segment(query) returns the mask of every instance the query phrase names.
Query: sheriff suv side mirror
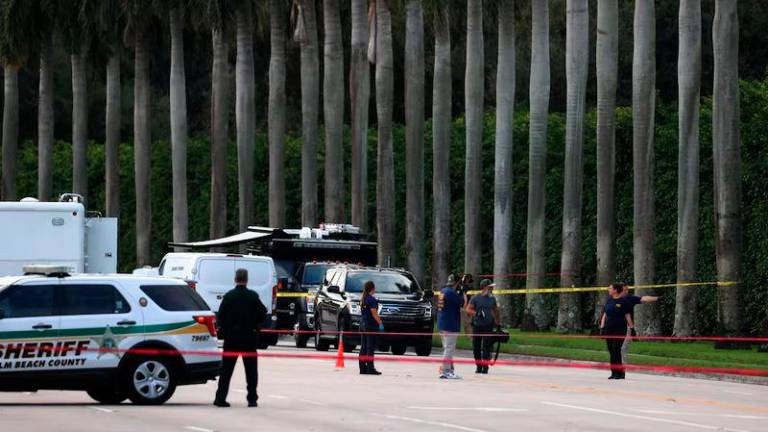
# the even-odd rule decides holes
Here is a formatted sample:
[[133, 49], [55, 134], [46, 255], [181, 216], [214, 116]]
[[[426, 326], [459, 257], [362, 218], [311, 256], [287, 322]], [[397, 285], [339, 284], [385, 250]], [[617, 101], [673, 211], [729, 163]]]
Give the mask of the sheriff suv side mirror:
[[327, 292], [330, 293], [337, 294], [341, 294], [341, 292], [339, 286], [334, 285], [329, 287], [328, 286]]

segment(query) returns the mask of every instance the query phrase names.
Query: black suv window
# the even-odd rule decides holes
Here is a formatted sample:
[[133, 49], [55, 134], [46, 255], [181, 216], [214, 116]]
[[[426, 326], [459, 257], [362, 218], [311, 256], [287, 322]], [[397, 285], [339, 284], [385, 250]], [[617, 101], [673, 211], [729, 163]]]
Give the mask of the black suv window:
[[173, 312], [180, 311], [207, 311], [209, 308], [203, 299], [193, 290], [185, 285], [148, 285], [141, 286], [141, 290], [155, 302], [162, 309]]
[[114, 286], [108, 285], [65, 285], [60, 286], [61, 297], [58, 314], [63, 315], [94, 315], [125, 314], [131, 311], [130, 305], [122, 295]]
[[1, 292], [0, 293], [0, 309], [2, 309], [6, 318], [44, 317], [53, 315], [53, 309], [55, 285], [29, 285], [27, 286], [12, 286]]
[[303, 276], [303, 284], [308, 285], [322, 285], [327, 271], [330, 265], [317, 264], [305, 265]]
[[372, 281], [375, 285], [377, 293], [400, 294], [411, 294], [419, 291], [419, 287], [415, 280], [409, 275], [403, 273], [393, 272], [365, 271], [354, 271], [348, 273], [345, 284], [345, 292], [362, 292], [365, 281]]

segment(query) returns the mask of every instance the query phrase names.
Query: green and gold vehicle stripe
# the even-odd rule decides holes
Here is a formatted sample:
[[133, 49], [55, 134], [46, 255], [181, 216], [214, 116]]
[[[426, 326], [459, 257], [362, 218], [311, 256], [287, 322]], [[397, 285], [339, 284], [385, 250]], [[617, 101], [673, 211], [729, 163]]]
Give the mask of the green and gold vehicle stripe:
[[[0, 332], [0, 340], [38, 339], [53, 338], [81, 337], [100, 336], [104, 334], [106, 326], [100, 327], [77, 328], [67, 329], [31, 330]], [[110, 330], [114, 335], [123, 336], [129, 336], [133, 335], [166, 333], [173, 334], [185, 334], [189, 332], [182, 331], [190, 327], [201, 327], [201, 333], [207, 333], [207, 328], [191, 320], [182, 322], [150, 325], [133, 326], [129, 327], [114, 326], [110, 326]]]

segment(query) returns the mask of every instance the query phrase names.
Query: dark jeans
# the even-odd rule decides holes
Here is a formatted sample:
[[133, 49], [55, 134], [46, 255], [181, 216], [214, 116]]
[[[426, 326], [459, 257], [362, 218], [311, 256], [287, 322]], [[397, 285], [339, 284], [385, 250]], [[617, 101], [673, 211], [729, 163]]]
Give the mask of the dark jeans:
[[624, 377], [624, 368], [622, 362], [622, 355], [621, 351], [624, 340], [621, 336], [626, 336], [626, 329], [623, 333], [611, 332], [607, 334], [614, 337], [606, 338], [607, 347], [609, 352], [612, 376], [617, 377]]
[[[494, 338], [490, 336], [473, 336], [472, 342], [474, 358], [477, 366], [488, 367], [490, 361]], [[491, 334], [494, 330], [493, 324], [489, 325], [473, 325], [472, 334]]]
[[375, 369], [373, 360], [376, 348], [377, 348], [377, 336], [375, 333], [379, 329], [364, 324], [360, 326], [363, 333], [361, 335], [361, 344], [359, 357], [360, 369], [361, 372], [366, 372]]
[[218, 389], [216, 393], [216, 400], [222, 402], [226, 401], [232, 376], [238, 357], [242, 357], [245, 371], [247, 387], [247, 401], [254, 404], [258, 399], [257, 391], [258, 377], [256, 350], [257, 345], [256, 342], [234, 341], [225, 340], [223, 348], [224, 352], [253, 353], [253, 356], [223, 356], [221, 370], [218, 383]]

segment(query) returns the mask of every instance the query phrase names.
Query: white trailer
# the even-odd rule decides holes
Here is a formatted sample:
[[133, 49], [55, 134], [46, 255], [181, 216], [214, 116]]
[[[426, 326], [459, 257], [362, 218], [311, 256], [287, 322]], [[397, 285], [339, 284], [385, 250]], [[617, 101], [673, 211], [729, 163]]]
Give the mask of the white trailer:
[[[41, 202], [28, 198], [18, 202], [0, 202], [0, 276], [19, 275], [24, 274], [24, 265], [46, 265], [67, 266], [75, 273], [117, 273], [117, 218], [90, 217], [86, 213], [84, 206], [79, 202]], [[61, 197], [71, 198], [70, 194]]]

